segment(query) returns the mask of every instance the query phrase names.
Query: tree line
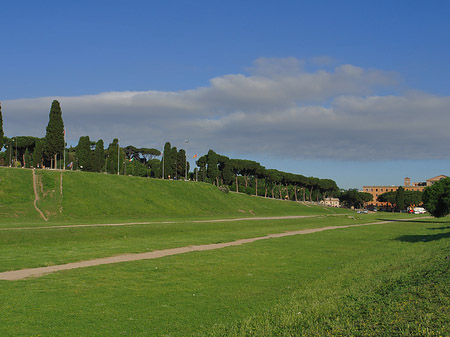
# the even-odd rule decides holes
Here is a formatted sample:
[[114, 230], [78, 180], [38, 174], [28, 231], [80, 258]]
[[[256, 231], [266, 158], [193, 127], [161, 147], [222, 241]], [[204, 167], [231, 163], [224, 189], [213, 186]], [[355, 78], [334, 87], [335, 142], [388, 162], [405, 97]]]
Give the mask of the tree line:
[[305, 176], [266, 168], [256, 161], [241, 159], [235, 159], [219, 154], [212, 150], [197, 159], [195, 167], [191, 172], [185, 149], [178, 149], [166, 141], [163, 151], [153, 148], [139, 148], [132, 145], [121, 147], [117, 138], [112, 141], [106, 149], [103, 139], [91, 140], [89, 136], [80, 137], [77, 145], [67, 148], [65, 143], [64, 128], [60, 103], [55, 99], [51, 106], [45, 137], [41, 138], [28, 136], [22, 136], [10, 138], [4, 136], [1, 109], [0, 105], [0, 151], [4, 145], [5, 151], [0, 153], [0, 165], [42, 168], [61, 168], [86, 171], [167, 179], [175, 179], [192, 180], [210, 183], [228, 190], [266, 197], [289, 200], [318, 202], [327, 197], [337, 197], [341, 196], [348, 206], [355, 205], [361, 206], [362, 201], [367, 197], [358, 192], [352, 191], [341, 192], [333, 180]]
[[64, 133], [64, 126], [62, 118], [62, 114], [60, 105], [58, 101], [54, 100], [51, 106], [48, 124], [46, 128], [46, 134], [44, 138], [40, 138], [28, 136], [9, 138], [4, 136], [2, 114], [0, 105], [0, 151], [4, 146], [6, 151], [1, 153], [0, 162], [4, 165], [30, 167], [34, 164], [43, 166], [45, 162], [49, 167], [56, 168], [58, 155], [62, 154], [65, 148]]
[[394, 208], [401, 211], [402, 210], [409, 206], [417, 206], [423, 203], [422, 199], [423, 193], [422, 191], [414, 191], [406, 190], [400, 185], [397, 190], [390, 192], [386, 192], [382, 194], [377, 197], [377, 201], [382, 202], [386, 202], [390, 204]]
[[[64, 126], [60, 104], [56, 99], [51, 106], [45, 137], [41, 138], [29, 136], [25, 136], [9, 138], [4, 136], [1, 103], [0, 107], [0, 165], [42, 168], [65, 168], [67, 162], [70, 169], [168, 179], [186, 179], [212, 183], [226, 191], [230, 189], [254, 195], [289, 200], [318, 201], [328, 197], [339, 197], [342, 203], [348, 207], [362, 207], [366, 203], [372, 201], [372, 196], [368, 193], [360, 192], [355, 189], [340, 191], [335, 182], [330, 179], [322, 179], [284, 172], [273, 169], [267, 169], [257, 162], [243, 159], [230, 159], [211, 150], [195, 162], [197, 166], [191, 173], [184, 148], [179, 150], [166, 141], [163, 152], [153, 148], [139, 148], [132, 146], [120, 147], [117, 137], [105, 150], [103, 140], [92, 141], [88, 136], [81, 136], [76, 147], [66, 148]], [[404, 209], [405, 205], [417, 205], [423, 202], [425, 206], [434, 217], [442, 217], [450, 214], [450, 178], [446, 178], [425, 189], [423, 193], [415, 191], [405, 191], [401, 186], [394, 192], [388, 192], [378, 196], [378, 201], [388, 202], [400, 209]], [[6, 151], [1, 152], [4, 146]]]

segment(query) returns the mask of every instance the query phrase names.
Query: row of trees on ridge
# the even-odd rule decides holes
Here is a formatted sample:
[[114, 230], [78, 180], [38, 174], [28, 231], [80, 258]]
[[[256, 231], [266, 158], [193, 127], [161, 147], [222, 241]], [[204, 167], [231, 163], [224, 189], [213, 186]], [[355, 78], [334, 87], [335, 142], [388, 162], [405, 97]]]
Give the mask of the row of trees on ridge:
[[105, 150], [103, 139], [93, 141], [87, 136], [80, 137], [77, 146], [66, 148], [64, 133], [64, 126], [60, 104], [56, 99], [52, 103], [45, 137], [41, 138], [28, 136], [22, 136], [10, 138], [4, 137], [1, 110], [0, 105], [0, 150], [4, 146], [6, 151], [0, 153], [0, 165], [42, 168], [66, 168], [78, 170], [168, 179], [186, 179], [210, 183], [220, 186], [226, 186], [233, 191], [274, 198], [294, 200], [313, 201], [319, 201], [326, 197], [339, 196], [339, 190], [335, 182], [330, 179], [322, 179], [284, 172], [274, 169], [267, 169], [257, 162], [243, 159], [232, 159], [211, 150], [196, 161], [197, 166], [191, 172], [185, 150], [174, 147], [167, 141], [162, 152], [154, 148], [138, 148], [132, 145], [121, 147], [118, 139], [114, 139]]
[[[191, 173], [184, 148], [179, 150], [167, 142], [161, 159], [156, 158], [162, 154], [159, 150], [152, 148], [137, 148], [133, 146], [120, 147], [118, 139], [114, 139], [105, 150], [103, 140], [91, 141], [89, 136], [81, 136], [76, 147], [66, 148], [64, 126], [60, 104], [56, 99], [51, 106], [45, 138], [26, 136], [9, 138], [4, 136], [1, 103], [0, 107], [0, 165], [45, 168], [64, 168], [66, 162], [71, 169], [78, 169], [86, 171], [170, 179], [177, 179], [181, 178], [212, 183], [218, 186], [225, 186], [239, 192], [281, 199], [318, 201], [328, 196], [338, 196], [346, 206], [362, 207], [366, 203], [372, 201], [372, 197], [369, 193], [359, 192], [355, 189], [340, 191], [332, 179], [322, 179], [284, 172], [273, 169], [267, 169], [255, 161], [240, 159], [230, 159], [211, 150], [195, 162], [197, 166]], [[440, 217], [450, 214], [450, 178], [446, 178], [421, 192], [404, 190], [401, 186], [394, 192], [388, 192], [378, 196], [377, 200], [395, 205], [399, 209], [404, 209], [406, 205], [417, 205], [423, 202], [433, 216]], [[3, 146], [6, 151], [1, 152]]]

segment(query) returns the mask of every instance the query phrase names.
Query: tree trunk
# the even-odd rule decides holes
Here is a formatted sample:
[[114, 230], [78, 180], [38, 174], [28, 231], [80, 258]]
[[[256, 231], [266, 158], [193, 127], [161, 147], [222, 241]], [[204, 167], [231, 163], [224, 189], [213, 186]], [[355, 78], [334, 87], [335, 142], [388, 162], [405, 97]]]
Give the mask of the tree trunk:
[[258, 180], [259, 179], [255, 178], [255, 196], [258, 196]]
[[235, 178], [236, 182], [236, 192], [238, 193], [239, 192], [238, 185], [238, 178], [236, 174]]
[[283, 199], [282, 196], [280, 185], [279, 187], [278, 185], [280, 198], [282, 200]]
[[309, 200], [312, 202], [312, 196], [313, 188], [311, 185]]
[[266, 185], [265, 190], [265, 198], [267, 198], [268, 190]]
[[297, 186], [294, 186], [295, 190], [294, 189], [295, 195], [295, 201], [297, 202], [298, 201], [297, 196]]
[[271, 190], [272, 198], [273, 200], [274, 198], [274, 188], [273, 186]]

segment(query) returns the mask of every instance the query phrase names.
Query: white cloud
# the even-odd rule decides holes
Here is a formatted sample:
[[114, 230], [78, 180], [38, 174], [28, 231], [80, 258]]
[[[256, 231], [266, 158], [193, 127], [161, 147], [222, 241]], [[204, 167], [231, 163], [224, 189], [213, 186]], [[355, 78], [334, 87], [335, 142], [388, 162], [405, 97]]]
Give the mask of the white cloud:
[[447, 130], [450, 120], [450, 97], [441, 97], [413, 91], [400, 95], [382, 95], [377, 91], [387, 92], [398, 81], [398, 75], [377, 70], [368, 70], [352, 65], [338, 65], [333, 71], [319, 70], [311, 73], [304, 70], [303, 61], [294, 58], [278, 59], [261, 58], [255, 61], [250, 74], [231, 74], [211, 79], [209, 86], [176, 92], [147, 91], [141, 92], [112, 92], [76, 97], [51, 97], [5, 101], [2, 105], [5, 132], [7, 136], [22, 135], [44, 136], [51, 102], [54, 98], [60, 101], [69, 140], [76, 143], [80, 136], [89, 135], [93, 140], [103, 138], [106, 144], [116, 137], [125, 145], [132, 144], [138, 146], [161, 147], [167, 140], [180, 147], [184, 145], [184, 139], [190, 139], [189, 146], [193, 152], [204, 153], [210, 148], [222, 153], [247, 153], [279, 155], [300, 159], [317, 158], [358, 160], [450, 158], [450, 150], [447, 145], [450, 140]]

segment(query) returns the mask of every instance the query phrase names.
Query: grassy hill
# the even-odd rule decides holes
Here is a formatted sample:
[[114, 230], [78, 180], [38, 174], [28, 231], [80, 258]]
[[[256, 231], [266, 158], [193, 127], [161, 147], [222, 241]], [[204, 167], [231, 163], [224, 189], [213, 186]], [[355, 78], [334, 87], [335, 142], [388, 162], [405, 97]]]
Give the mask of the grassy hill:
[[29, 170], [25, 170], [5, 168], [0, 168], [0, 222], [9, 221], [18, 221], [26, 219], [28, 221], [40, 221], [40, 217], [38, 213], [34, 208], [33, 204], [34, 198], [32, 178], [32, 172]]
[[[89, 222], [148, 221], [158, 219], [202, 218], [283, 215], [329, 214], [343, 211], [316, 206], [308, 206], [298, 203], [254, 197], [236, 193], [223, 193], [213, 185], [202, 183], [153, 179], [82, 172], [65, 171], [35, 170], [39, 199], [37, 206], [51, 222], [74, 222], [78, 221]], [[23, 223], [43, 222], [33, 205], [34, 198], [32, 170], [20, 169], [0, 168], [0, 223], [17, 221]]]
[[[280, 237], [222, 249], [168, 256], [160, 259], [133, 261], [69, 270], [17, 281], [0, 280], [0, 336], [335, 336], [450, 336], [450, 279], [448, 275], [449, 262], [450, 218], [434, 219], [416, 215], [394, 213], [354, 214], [350, 216], [321, 216], [308, 218], [222, 222], [196, 222], [183, 220], [273, 215], [330, 215], [349, 211], [260, 198], [234, 193], [225, 194], [209, 184], [178, 181], [169, 181], [78, 172], [36, 171], [36, 185], [40, 199], [37, 204], [50, 220], [45, 223], [34, 208], [33, 171], [0, 167], [0, 272], [55, 265], [132, 253], [139, 253], [195, 245], [227, 242], [295, 230], [369, 223], [373, 225], [330, 230], [304, 235]], [[151, 224], [119, 226], [47, 226], [63, 223], [135, 222], [155, 221]], [[156, 222], [161, 219], [174, 219], [169, 222]], [[406, 221], [394, 221], [406, 217]]]

